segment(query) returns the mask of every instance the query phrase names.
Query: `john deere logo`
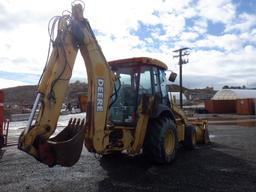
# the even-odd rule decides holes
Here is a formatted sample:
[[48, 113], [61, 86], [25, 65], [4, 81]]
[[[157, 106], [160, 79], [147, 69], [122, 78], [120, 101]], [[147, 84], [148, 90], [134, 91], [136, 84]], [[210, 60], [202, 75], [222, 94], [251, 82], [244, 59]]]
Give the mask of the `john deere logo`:
[[99, 112], [103, 112], [104, 110], [104, 79], [102, 79], [98, 78], [97, 81], [97, 86], [96, 93], [97, 91], [96, 98], [96, 111]]

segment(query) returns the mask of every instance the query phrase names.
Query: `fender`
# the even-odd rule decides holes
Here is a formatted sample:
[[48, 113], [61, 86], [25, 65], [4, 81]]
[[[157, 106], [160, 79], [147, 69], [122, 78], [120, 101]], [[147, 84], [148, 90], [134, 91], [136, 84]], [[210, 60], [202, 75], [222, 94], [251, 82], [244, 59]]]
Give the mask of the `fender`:
[[175, 124], [176, 122], [175, 117], [173, 112], [172, 112], [168, 106], [161, 104], [157, 104], [155, 107], [155, 108], [152, 113], [151, 112], [150, 118], [156, 118], [163, 114], [166, 116], [170, 117], [174, 122]]

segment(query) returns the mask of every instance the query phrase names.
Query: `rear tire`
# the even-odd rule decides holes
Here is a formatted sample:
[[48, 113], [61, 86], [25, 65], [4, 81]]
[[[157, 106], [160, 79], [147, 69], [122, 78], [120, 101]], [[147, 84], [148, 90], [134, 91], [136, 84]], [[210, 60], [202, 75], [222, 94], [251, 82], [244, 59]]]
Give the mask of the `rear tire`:
[[196, 144], [196, 132], [195, 128], [191, 125], [187, 125], [185, 128], [185, 132], [184, 147], [189, 150], [193, 150], [195, 148]]
[[150, 120], [148, 125], [147, 132], [144, 144], [143, 152], [152, 160], [157, 163], [163, 164], [164, 163], [169, 163], [174, 160], [176, 154], [177, 142], [177, 138], [176, 127], [174, 123], [170, 118], [166, 117], [162, 117], [158, 119], [152, 119]]

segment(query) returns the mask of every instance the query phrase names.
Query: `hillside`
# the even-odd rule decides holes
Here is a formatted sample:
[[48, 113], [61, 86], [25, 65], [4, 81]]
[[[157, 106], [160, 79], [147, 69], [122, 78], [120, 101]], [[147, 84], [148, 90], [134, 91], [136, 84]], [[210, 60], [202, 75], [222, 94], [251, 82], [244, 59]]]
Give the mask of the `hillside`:
[[[35, 100], [36, 95], [37, 91], [37, 86], [33, 85], [29, 85], [31, 86], [22, 86], [4, 89], [2, 91], [4, 92], [5, 98], [4, 105], [5, 103], [5, 109], [11, 113], [18, 113], [29, 112], [29, 109], [31, 109]], [[77, 105], [78, 103], [78, 95], [83, 95], [87, 94], [87, 86], [85, 83], [81, 83], [77, 81], [77, 82], [70, 84], [68, 90], [67, 95], [65, 98], [65, 103], [70, 103], [73, 105]]]
[[[22, 86], [4, 89], [3, 89], [5, 96], [5, 107], [6, 111], [9, 111], [9, 113], [20, 113], [29, 112], [33, 105], [36, 95], [36, 91], [37, 89], [35, 85], [30, 85], [32, 86]], [[64, 102], [67, 104], [69, 103], [72, 105], [77, 105], [79, 104], [78, 97], [80, 95], [86, 95], [87, 93], [87, 85], [78, 81], [70, 84], [68, 90], [67, 95]], [[196, 102], [209, 99], [217, 92], [211, 88], [199, 89], [188, 89], [184, 87], [183, 91], [187, 98], [189, 98], [192, 102]], [[174, 92], [179, 92], [179, 86], [177, 85], [169, 85], [169, 91]]]

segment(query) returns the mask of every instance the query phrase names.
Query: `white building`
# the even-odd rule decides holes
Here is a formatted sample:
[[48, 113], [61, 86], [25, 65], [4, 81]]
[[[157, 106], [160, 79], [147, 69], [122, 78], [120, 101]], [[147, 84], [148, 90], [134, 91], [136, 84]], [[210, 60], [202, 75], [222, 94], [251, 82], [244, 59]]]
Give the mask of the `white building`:
[[212, 100], [229, 100], [246, 99], [256, 99], [256, 90], [240, 89], [223, 89], [219, 91], [213, 96]]

